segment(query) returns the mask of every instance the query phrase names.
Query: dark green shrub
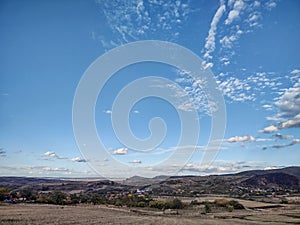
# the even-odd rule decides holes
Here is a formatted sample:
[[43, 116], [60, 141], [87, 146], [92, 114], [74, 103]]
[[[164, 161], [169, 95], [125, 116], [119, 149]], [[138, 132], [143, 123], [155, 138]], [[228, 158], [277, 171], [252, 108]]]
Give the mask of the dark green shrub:
[[60, 205], [64, 204], [65, 196], [66, 195], [62, 192], [58, 191], [55, 191], [51, 192], [51, 193], [48, 199], [49, 203], [54, 204]]
[[201, 203], [196, 200], [192, 200], [190, 204], [191, 205], [200, 205]]
[[140, 201], [142, 202], [138, 202], [136, 206], [139, 207], [146, 207], [147, 205], [147, 203], [145, 202]]
[[232, 212], [234, 209], [235, 208], [231, 205], [227, 205], [227, 210], [230, 212]]
[[184, 205], [180, 199], [176, 198], [168, 201], [167, 202], [166, 208], [173, 209], [180, 209], [184, 208]]
[[114, 205], [117, 206], [122, 206], [122, 202], [120, 200], [116, 200], [118, 201], [115, 201]]
[[149, 202], [149, 207], [153, 208], [162, 209], [166, 209], [167, 203], [164, 201], [158, 200], [154, 200]]
[[206, 213], [210, 213], [211, 211], [211, 206], [209, 202], [205, 202], [204, 205], [205, 203], [204, 212]]
[[235, 200], [231, 200], [228, 202], [228, 206], [229, 205], [233, 206], [234, 209], [245, 209], [245, 208], [242, 204]]

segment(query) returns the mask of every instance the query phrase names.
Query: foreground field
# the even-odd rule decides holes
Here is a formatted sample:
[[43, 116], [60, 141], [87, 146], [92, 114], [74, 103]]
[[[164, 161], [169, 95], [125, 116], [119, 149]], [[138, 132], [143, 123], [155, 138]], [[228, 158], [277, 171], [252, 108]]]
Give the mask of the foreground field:
[[260, 210], [237, 210], [233, 212], [229, 212], [201, 214], [201, 212], [181, 210], [178, 215], [165, 214], [159, 211], [151, 211], [135, 209], [129, 209], [125, 207], [88, 206], [83, 205], [73, 206], [67, 206], [19, 204], [2, 204], [0, 207], [0, 224], [10, 225], [12, 224], [21, 225], [30, 224], [34, 225], [43, 224], [59, 225], [72, 224], [85, 224], [89, 225], [94, 224], [170, 224], [174, 225], [177, 224], [204, 224], [208, 225], [213, 224], [217, 225], [222, 224], [263, 224], [300, 224], [300, 207], [291, 205], [284, 207]]

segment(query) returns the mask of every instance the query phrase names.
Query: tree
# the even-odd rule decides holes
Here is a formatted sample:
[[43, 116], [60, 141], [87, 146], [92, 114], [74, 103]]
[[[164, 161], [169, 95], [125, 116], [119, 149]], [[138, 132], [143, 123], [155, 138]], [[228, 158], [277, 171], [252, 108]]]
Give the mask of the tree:
[[173, 209], [180, 209], [184, 208], [184, 205], [180, 199], [176, 198], [171, 200], [168, 202], [168, 208]]
[[99, 204], [104, 204], [106, 202], [104, 197], [98, 194], [93, 194], [90, 199], [90, 200], [94, 205]]
[[61, 205], [64, 204], [65, 197], [66, 197], [64, 193], [59, 191], [54, 191], [50, 194], [49, 199], [49, 203]]
[[6, 188], [0, 188], [0, 201], [2, 201], [8, 198], [9, 192], [10, 191]]

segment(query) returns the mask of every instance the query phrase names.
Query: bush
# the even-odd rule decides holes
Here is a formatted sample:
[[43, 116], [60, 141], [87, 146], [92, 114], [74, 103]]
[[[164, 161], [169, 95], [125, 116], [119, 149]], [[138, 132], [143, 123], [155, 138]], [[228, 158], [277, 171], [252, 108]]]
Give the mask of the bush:
[[180, 199], [176, 198], [175, 199], [169, 200], [167, 203], [167, 208], [172, 209], [180, 209], [184, 208], [184, 205]]
[[106, 200], [104, 196], [99, 194], [92, 194], [89, 199], [88, 201], [94, 204], [94, 205], [99, 204], [105, 204], [106, 202]]
[[232, 207], [235, 209], [245, 209], [245, 208], [242, 204], [237, 201], [233, 200], [232, 200], [230, 201], [229, 201], [228, 205], [234, 206]]
[[201, 203], [196, 200], [192, 200], [190, 204], [191, 205], [200, 205]]
[[281, 204], [288, 204], [288, 200], [286, 199], [282, 199], [281, 202]]
[[150, 201], [149, 203], [149, 207], [161, 209], [180, 209], [184, 208], [184, 205], [180, 199], [176, 198], [174, 199], [170, 199], [166, 201], [158, 200], [154, 201]]
[[231, 201], [224, 199], [218, 199], [214, 202], [217, 206], [222, 207], [226, 207], [228, 209], [232, 207], [234, 208], [232, 209], [244, 209], [244, 206], [237, 201], [235, 200], [229, 200]]
[[139, 207], [146, 207], [147, 205], [147, 203], [145, 202], [138, 202], [136, 206]]
[[227, 210], [230, 212], [232, 212], [234, 209], [235, 208], [231, 205], [227, 205]]
[[165, 209], [167, 205], [165, 201], [158, 200], [154, 200], [149, 202], [149, 207], [153, 208], [164, 209]]
[[211, 211], [211, 206], [209, 202], [205, 202], [204, 205], [205, 203], [204, 212], [206, 213], [210, 213]]
[[122, 202], [119, 200], [118, 200], [113, 204], [116, 206], [122, 206]]

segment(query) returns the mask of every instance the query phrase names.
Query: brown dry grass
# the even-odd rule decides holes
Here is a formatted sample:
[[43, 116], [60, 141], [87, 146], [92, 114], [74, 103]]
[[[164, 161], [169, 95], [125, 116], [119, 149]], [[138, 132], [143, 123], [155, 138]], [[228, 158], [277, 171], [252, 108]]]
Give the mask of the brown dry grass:
[[241, 224], [245, 225], [250, 224], [300, 224], [300, 206], [290, 206], [282, 208], [257, 211], [251, 210], [238, 210], [230, 213], [228, 212], [209, 214], [204, 215], [199, 212], [184, 210], [179, 211], [179, 215], [165, 215], [160, 212], [148, 211], [144, 208], [142, 211], [136, 210], [131, 210], [127, 208], [120, 208], [101, 206], [87, 206], [83, 205], [73, 206], [67, 206], [19, 204], [15, 205], [3, 204], [0, 207], [0, 224], [7, 225], [23, 225], [28, 224], [33, 225], [48, 224], [55, 225], [78, 224], [84, 224], [88, 225], [97, 224], [154, 224], [162, 225], [167, 224], [175, 225], [180, 224], [205, 224], [210, 225], [225, 224]]

